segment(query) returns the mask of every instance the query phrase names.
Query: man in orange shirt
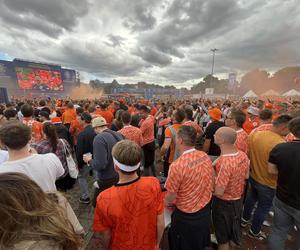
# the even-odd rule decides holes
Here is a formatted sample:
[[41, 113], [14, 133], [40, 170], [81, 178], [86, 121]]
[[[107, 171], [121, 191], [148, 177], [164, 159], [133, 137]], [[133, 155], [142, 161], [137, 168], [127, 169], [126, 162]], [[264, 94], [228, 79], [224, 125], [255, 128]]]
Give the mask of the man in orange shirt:
[[272, 128], [272, 122], [273, 112], [269, 109], [263, 109], [259, 114], [260, 121], [260, 125], [251, 132], [252, 133], [259, 131], [264, 131], [271, 130]]
[[143, 140], [142, 134], [140, 129], [131, 125], [131, 116], [129, 112], [128, 111], [124, 111], [121, 116], [122, 121], [124, 126], [123, 127], [122, 129], [117, 132], [121, 133], [126, 139], [136, 142], [139, 146], [142, 146]]
[[76, 110], [76, 112], [77, 116], [75, 120], [71, 121], [70, 128], [70, 134], [74, 143], [74, 146], [78, 145], [77, 144], [77, 138], [80, 132], [82, 132], [84, 128], [80, 122], [81, 120], [81, 115], [83, 112], [84, 111], [82, 107], [78, 107]]
[[169, 237], [170, 249], [174, 250], [195, 250], [204, 249], [210, 245], [210, 201], [212, 196], [213, 184], [213, 172], [212, 163], [208, 155], [202, 151], [195, 150], [196, 136], [196, 132], [194, 128], [189, 126], [183, 126], [178, 130], [177, 141], [177, 145], [181, 153], [180, 157], [170, 165], [169, 174], [165, 186], [168, 191], [165, 200], [167, 206], [175, 206], [175, 210], [172, 215], [171, 220], [171, 226], [169, 232]]
[[259, 109], [257, 107], [251, 106], [247, 109], [248, 115], [244, 124], [243, 125], [243, 129], [248, 133], [246, 134], [250, 134], [252, 130], [256, 128], [260, 125], [260, 121], [258, 115], [259, 117]]
[[235, 145], [237, 149], [242, 151], [247, 154], [248, 154], [249, 150], [248, 139], [248, 134], [244, 131], [242, 127], [245, 121], [246, 117], [246, 116], [242, 111], [238, 110], [234, 110], [230, 113], [229, 113], [225, 121], [225, 125], [235, 130], [237, 134], [237, 139], [236, 137]]
[[24, 104], [21, 108], [21, 112], [23, 116], [22, 123], [26, 125], [31, 128], [31, 134], [32, 132], [31, 138], [32, 136], [31, 142], [37, 142], [43, 139], [43, 134], [42, 129], [43, 131], [43, 124], [37, 121], [32, 118], [34, 111], [32, 106], [28, 104]]
[[101, 237], [104, 244], [104, 249], [117, 250], [124, 249], [128, 250], [141, 249], [157, 250], [164, 230], [164, 208], [162, 195], [159, 181], [153, 177], [138, 177], [137, 170], [139, 169], [141, 160], [141, 148], [134, 142], [127, 140], [122, 140], [113, 147], [112, 153], [115, 169], [119, 176], [119, 182], [114, 186], [104, 191], [98, 196], [96, 208], [94, 214], [94, 219], [93, 230]]
[[108, 128], [110, 128], [114, 117], [113, 113], [107, 109], [107, 105], [105, 103], [101, 103], [100, 105], [100, 109], [97, 109], [95, 113], [98, 115], [102, 116], [106, 121], [108, 125], [107, 124]]
[[242, 204], [242, 197], [244, 192], [246, 181], [249, 176], [249, 160], [247, 156], [244, 152], [238, 150], [234, 144], [237, 137], [237, 133], [234, 129], [227, 127], [223, 127], [218, 129], [215, 135], [215, 141], [219, 146], [221, 150], [221, 154], [216, 163], [216, 172], [215, 189], [214, 193], [215, 197], [213, 201], [212, 210], [212, 216], [217, 240], [219, 245], [218, 249], [223, 250], [229, 250], [235, 245], [241, 245], [242, 231], [240, 226], [241, 222]]
[[[164, 171], [163, 173], [165, 177], [168, 177], [169, 165], [174, 161], [180, 156], [180, 152], [176, 144], [177, 137], [177, 133], [183, 122], [185, 118], [185, 114], [183, 110], [182, 109], [178, 109], [174, 111], [172, 119], [174, 124], [170, 126], [165, 129], [165, 140], [160, 152], [161, 156], [164, 160]], [[170, 154], [166, 155], [168, 151], [169, 149], [169, 153]]]
[[195, 122], [193, 120], [193, 110], [189, 108], [187, 108], [183, 111], [185, 111], [185, 119], [183, 124], [187, 126], [191, 126], [195, 129], [197, 133], [197, 137], [201, 136], [203, 135], [203, 131], [201, 127]]
[[76, 120], [76, 109], [75, 111], [73, 103], [69, 102], [67, 105], [67, 109], [64, 112], [62, 116], [62, 121], [65, 126], [69, 129], [72, 121]]
[[144, 153], [144, 162], [145, 160], [144, 168], [144, 172], [145, 176], [150, 174], [149, 168], [151, 168], [153, 177], [154, 176], [156, 176], [156, 172], [154, 164], [155, 158], [155, 145], [154, 128], [154, 124], [155, 120], [153, 116], [150, 115], [150, 111], [146, 105], [141, 105], [139, 108], [140, 115], [143, 120], [141, 122], [140, 128], [142, 133], [143, 139], [143, 146], [142, 146]]

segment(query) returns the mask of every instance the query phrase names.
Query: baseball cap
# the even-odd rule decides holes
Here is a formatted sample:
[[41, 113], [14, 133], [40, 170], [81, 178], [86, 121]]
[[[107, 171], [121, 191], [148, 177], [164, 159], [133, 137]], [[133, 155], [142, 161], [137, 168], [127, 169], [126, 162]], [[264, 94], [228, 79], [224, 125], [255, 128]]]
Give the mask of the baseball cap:
[[217, 108], [212, 108], [214, 109], [210, 109], [208, 112], [209, 116], [214, 120], [218, 121], [222, 118], [222, 114], [221, 110]]
[[108, 125], [107, 124], [106, 120], [102, 117], [96, 117], [98, 118], [94, 118], [92, 121], [92, 126], [93, 128], [100, 127]]
[[88, 113], [87, 112], [83, 112], [81, 115], [81, 120], [87, 122], [87, 123], [91, 123], [92, 119], [92, 116]]

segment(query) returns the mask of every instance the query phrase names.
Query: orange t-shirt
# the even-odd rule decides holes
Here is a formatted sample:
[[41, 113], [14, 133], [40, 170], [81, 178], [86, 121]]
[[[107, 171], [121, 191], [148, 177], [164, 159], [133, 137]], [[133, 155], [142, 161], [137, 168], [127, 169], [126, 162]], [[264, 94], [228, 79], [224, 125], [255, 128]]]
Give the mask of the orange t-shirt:
[[247, 134], [250, 134], [252, 130], [256, 128], [260, 125], [260, 121], [259, 117], [257, 117], [253, 120], [250, 120], [249, 116], [248, 118], [247, 116], [246, 120], [243, 125], [243, 129], [245, 130]]
[[143, 139], [143, 145], [148, 144], [154, 141], [154, 122], [155, 120], [153, 116], [149, 115], [145, 120], [141, 122], [141, 124], [140, 128], [142, 133]]
[[142, 134], [140, 129], [136, 127], [130, 125], [128, 126], [124, 126], [121, 130], [117, 131], [122, 134], [126, 139], [136, 142], [139, 146], [142, 146], [143, 140]]
[[241, 129], [237, 131], [236, 130], [237, 134], [235, 145], [237, 149], [247, 154], [248, 156], [249, 149], [248, 134], [242, 129]]
[[[167, 162], [172, 163], [174, 161], [175, 151], [175, 143], [177, 142], [174, 142], [172, 137], [172, 133], [169, 127], [168, 126], [165, 130], [165, 138], [167, 138], [171, 139], [170, 152], [169, 161]], [[175, 129], [176, 133], [178, 132], [179, 128], [183, 126], [182, 124], [174, 124], [171, 126]]]
[[157, 110], [154, 106], [151, 110], [150, 114], [153, 116], [157, 113]]
[[108, 110], [103, 110], [97, 109], [95, 113], [98, 115], [102, 116], [106, 121], [108, 125], [108, 127], [110, 127], [113, 120], [114, 116], [112, 112]]
[[23, 124], [24, 124], [31, 128], [31, 135], [32, 137], [31, 142], [37, 142], [43, 139], [43, 132], [42, 134], [43, 128], [43, 124], [31, 118], [25, 118], [24, 116], [23, 120]]
[[128, 111], [131, 115], [132, 114], [135, 112], [135, 108], [131, 106], [128, 107]]
[[74, 138], [74, 143], [76, 146], [77, 142], [77, 137], [79, 134], [79, 133], [83, 131], [84, 127], [79, 123], [78, 119], [76, 119], [72, 121], [70, 127], [70, 132], [71, 134]]
[[200, 210], [207, 205], [210, 201], [212, 196], [213, 184], [213, 170], [212, 163], [210, 159], [207, 154], [201, 151], [194, 150], [184, 154], [171, 164], [165, 186], [168, 192], [175, 193], [177, 194], [175, 204], [178, 209], [183, 212], [188, 213], [194, 213]]
[[249, 160], [246, 154], [241, 151], [236, 152], [238, 153], [232, 154], [225, 154], [220, 156], [217, 161], [216, 168], [216, 178], [215, 183], [216, 187], [224, 188], [224, 193], [220, 199], [227, 200], [237, 200], [241, 198], [243, 194], [246, 180], [249, 170]]
[[71, 124], [71, 123], [74, 119], [75, 121], [77, 116], [76, 114], [76, 110], [74, 109], [70, 109], [68, 107], [62, 115], [62, 122], [65, 124]]
[[267, 123], [269, 124], [263, 124], [252, 130], [251, 134], [255, 132], [262, 131], [266, 131], [271, 130], [272, 126], [273, 127], [272, 123]]
[[139, 177], [136, 181], [125, 184], [118, 184], [100, 193], [97, 199], [97, 203], [94, 214], [93, 230], [96, 232], [102, 232], [106, 230], [111, 230], [110, 250], [122, 250], [139, 249], [156, 250], [157, 244], [157, 216], [163, 213], [164, 209], [163, 198], [159, 182], [155, 177]]

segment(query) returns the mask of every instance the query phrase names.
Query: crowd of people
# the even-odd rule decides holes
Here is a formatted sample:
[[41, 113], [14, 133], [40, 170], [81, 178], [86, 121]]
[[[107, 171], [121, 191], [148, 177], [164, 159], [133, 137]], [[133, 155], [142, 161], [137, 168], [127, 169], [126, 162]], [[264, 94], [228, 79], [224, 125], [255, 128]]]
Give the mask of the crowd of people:
[[[129, 250], [134, 249], [159, 249], [163, 233], [167, 234], [170, 249], [181, 250], [205, 249], [210, 247], [213, 234], [220, 250], [232, 249], [236, 246], [243, 246], [242, 227], [246, 230], [248, 237], [265, 242], [270, 250], [283, 249], [290, 229], [295, 230], [298, 238], [298, 247], [300, 247], [300, 118], [300, 102], [249, 100], [180, 100], [152, 101], [131, 99], [105, 100], [86, 100], [50, 99], [17, 99], [0, 106], [0, 249], [22, 250], [27, 249], [82, 249], [85, 233], [64, 194], [79, 184], [80, 196], [79, 203], [84, 204], [92, 203], [95, 208], [93, 222], [94, 237], [100, 238], [103, 249]], [[262, 228], [269, 214], [273, 216], [269, 236]], [[171, 212], [171, 222], [166, 226], [164, 215]], [[93, 183], [93, 188], [88, 184], [91, 179]]]

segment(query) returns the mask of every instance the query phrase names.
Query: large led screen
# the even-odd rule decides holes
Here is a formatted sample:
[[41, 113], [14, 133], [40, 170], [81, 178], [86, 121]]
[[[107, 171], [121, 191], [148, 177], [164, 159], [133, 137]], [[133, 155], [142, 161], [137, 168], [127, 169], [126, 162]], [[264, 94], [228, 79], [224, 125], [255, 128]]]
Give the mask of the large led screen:
[[38, 89], [44, 91], [63, 91], [63, 85], [60, 71], [44, 69], [35, 68], [19, 67], [15, 67], [15, 68], [17, 79], [18, 84], [21, 89]]

